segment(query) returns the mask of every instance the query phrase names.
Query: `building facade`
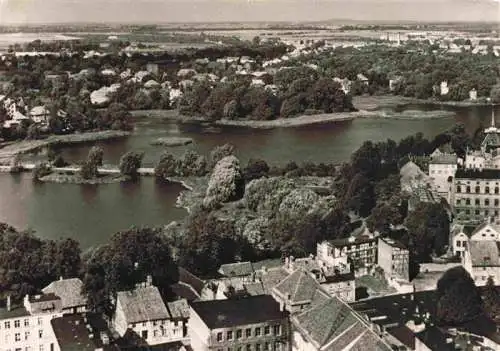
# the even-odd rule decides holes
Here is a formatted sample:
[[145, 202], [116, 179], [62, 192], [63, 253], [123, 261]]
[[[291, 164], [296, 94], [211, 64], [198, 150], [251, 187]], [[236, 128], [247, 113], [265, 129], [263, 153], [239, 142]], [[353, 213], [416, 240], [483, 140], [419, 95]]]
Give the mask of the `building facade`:
[[341, 239], [326, 241], [319, 243], [317, 249], [318, 255], [321, 255], [322, 259], [333, 261], [343, 256], [347, 256], [352, 261], [354, 270], [356, 274], [365, 274], [373, 268], [377, 261], [377, 239], [364, 236], [360, 237], [352, 237], [345, 239]]
[[401, 279], [405, 281], [409, 281], [409, 250], [400, 243], [394, 240], [387, 238], [378, 238], [378, 265], [383, 269], [385, 274], [391, 278]]
[[192, 302], [190, 311], [189, 332], [192, 350], [201, 351], [209, 350], [222, 351], [232, 350], [237, 351], [290, 351], [290, 327], [288, 315], [272, 297], [267, 295], [261, 295], [238, 299], [219, 300]]
[[0, 351], [60, 351], [57, 340], [54, 334], [51, 324], [51, 319], [62, 317], [61, 303], [61, 299], [53, 294], [43, 294], [45, 295], [25, 296], [22, 306], [11, 307], [10, 297], [8, 299], [6, 309], [0, 309]]

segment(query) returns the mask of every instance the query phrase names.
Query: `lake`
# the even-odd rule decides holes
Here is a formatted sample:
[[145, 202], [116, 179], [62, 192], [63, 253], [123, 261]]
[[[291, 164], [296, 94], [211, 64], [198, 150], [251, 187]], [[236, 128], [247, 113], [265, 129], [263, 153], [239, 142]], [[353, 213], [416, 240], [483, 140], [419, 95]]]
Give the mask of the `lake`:
[[[218, 144], [230, 143], [236, 146], [238, 156], [244, 165], [251, 158], [261, 158], [272, 164], [284, 164], [291, 160], [301, 163], [305, 161], [322, 162], [340, 162], [349, 160], [350, 155], [366, 140], [381, 141], [389, 138], [397, 140], [420, 131], [430, 138], [452, 126], [457, 121], [464, 122], [471, 133], [481, 125], [488, 125], [491, 117], [491, 108], [470, 107], [453, 109], [457, 112], [456, 117], [430, 120], [412, 120], [358, 119], [347, 123], [305, 127], [291, 129], [255, 130], [241, 129], [205, 130], [198, 125], [181, 126], [157, 119], [137, 119], [135, 135], [123, 140], [96, 143], [104, 148], [105, 163], [117, 163], [121, 155], [128, 150], [145, 152], [144, 166], [153, 166], [166, 148], [149, 144], [152, 139], [170, 135], [191, 137], [194, 141], [193, 145], [169, 149], [174, 154], [180, 156], [187, 149], [191, 148], [208, 155], [209, 151]], [[134, 225], [165, 225], [174, 220], [182, 219], [186, 211], [175, 207], [176, 199], [182, 188], [177, 184], [170, 184], [147, 176], [134, 183], [98, 185], [82, 185], [43, 183], [34, 183], [30, 174], [13, 175], [0, 173], [0, 222], [6, 222], [21, 229], [33, 228], [40, 237], [54, 239], [61, 237], [70, 237], [79, 241], [83, 249], [105, 243], [111, 234]], [[72, 161], [84, 159], [91, 145], [65, 147], [61, 151], [65, 158]], [[44, 155], [36, 155], [32, 158], [40, 158]], [[415, 105], [407, 109], [416, 109]], [[497, 112], [500, 117], [500, 108]]]

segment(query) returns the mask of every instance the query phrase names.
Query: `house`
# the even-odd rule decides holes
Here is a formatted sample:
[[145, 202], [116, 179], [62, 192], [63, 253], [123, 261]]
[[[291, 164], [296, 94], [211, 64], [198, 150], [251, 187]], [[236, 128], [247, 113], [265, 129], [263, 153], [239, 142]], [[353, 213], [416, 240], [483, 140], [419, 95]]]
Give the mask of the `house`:
[[367, 86], [369, 83], [369, 79], [364, 75], [360, 73], [358, 73], [356, 77], [358, 78], [356, 79], [362, 83], [362, 84]]
[[389, 278], [402, 280], [408, 283], [409, 279], [409, 250], [398, 241], [388, 238], [378, 238], [378, 245], [377, 249], [378, 255], [377, 263], [384, 271], [385, 275]]
[[44, 106], [35, 106], [30, 110], [29, 115], [32, 120], [36, 123], [47, 123], [50, 116], [50, 111]]
[[42, 290], [44, 294], [53, 294], [61, 298], [61, 306], [63, 314], [69, 314], [82, 313], [87, 311], [87, 299], [82, 293], [83, 282], [79, 278], [63, 279], [56, 281], [54, 281], [44, 288]]
[[450, 234], [450, 238], [452, 254], [459, 257], [464, 257], [465, 252], [468, 246], [469, 240], [469, 236], [465, 233], [464, 229], [464, 225], [456, 223], [451, 227]]
[[471, 240], [468, 245], [463, 258], [462, 263], [464, 267], [469, 273], [474, 280], [476, 286], [482, 286], [486, 285], [487, 279], [491, 276], [495, 282], [500, 281], [500, 248], [499, 250], [500, 242], [493, 240], [489, 240], [473, 241]]
[[478, 98], [477, 91], [474, 87], [473, 89], [469, 91], [469, 100], [474, 101], [476, 101]]
[[447, 199], [452, 191], [452, 180], [455, 176], [456, 171], [458, 167], [458, 158], [456, 154], [443, 153], [438, 148], [430, 155], [429, 168], [429, 174], [434, 189], [438, 196], [441, 196]]
[[341, 351], [356, 350], [387, 351], [392, 350], [391, 346], [387, 343], [373, 330], [369, 322], [363, 319], [349, 306], [336, 297], [332, 297], [317, 304], [313, 307], [301, 313], [292, 316], [291, 321], [293, 328], [292, 343], [294, 351]]
[[133, 333], [139, 337], [151, 346], [183, 340], [186, 338], [185, 319], [177, 313], [174, 317], [169, 311], [162, 298], [157, 287], [153, 286], [151, 277], [148, 276], [146, 283], [138, 284], [134, 290], [117, 292], [116, 307], [112, 322], [113, 327], [119, 335], [123, 337], [128, 333]]
[[444, 96], [448, 94], [449, 92], [448, 82], [446, 81], [442, 81], [440, 84], [439, 88], [439, 92], [441, 96]]
[[159, 72], [159, 65], [156, 63], [149, 62], [146, 66], [146, 69], [149, 73], [155, 75], [153, 76], [158, 76]]
[[101, 71], [101, 75], [104, 76], [111, 77], [116, 75], [117, 74], [114, 69], [105, 69]]
[[160, 84], [154, 80], [148, 80], [144, 85], [145, 88], [148, 89], [152, 89], [159, 88], [160, 86]]
[[51, 325], [51, 320], [62, 316], [61, 299], [53, 294], [42, 294], [44, 295], [25, 296], [22, 305], [15, 305], [11, 304], [10, 296], [8, 296], [5, 308], [0, 308], [0, 349], [4, 350], [2, 346], [7, 346], [12, 350], [24, 350], [28, 349], [35, 350], [49, 350], [60, 351], [58, 344]]
[[281, 309], [279, 304], [270, 296], [265, 295], [236, 299], [192, 302], [190, 310], [189, 333], [193, 350], [199, 351], [212, 350], [275, 350], [284, 351], [290, 349], [290, 326], [287, 312]]

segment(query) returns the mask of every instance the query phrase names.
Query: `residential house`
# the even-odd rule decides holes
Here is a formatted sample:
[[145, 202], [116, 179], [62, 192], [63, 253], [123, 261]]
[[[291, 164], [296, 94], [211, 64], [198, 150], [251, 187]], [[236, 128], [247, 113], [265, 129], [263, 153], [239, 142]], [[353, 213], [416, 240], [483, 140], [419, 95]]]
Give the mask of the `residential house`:
[[87, 299], [82, 293], [83, 283], [79, 278], [63, 279], [61, 277], [59, 281], [54, 281], [44, 288], [42, 290], [44, 294], [53, 294], [61, 298], [61, 308], [63, 314], [70, 314], [83, 313], [87, 311]]
[[352, 84], [352, 82], [347, 78], [342, 79], [337, 77], [334, 77], [333, 80], [341, 85], [341, 88], [345, 94], [348, 94], [350, 91]]
[[361, 235], [357, 237], [351, 237], [344, 239], [337, 239], [329, 241], [325, 241], [319, 244], [327, 247], [321, 249], [324, 253], [325, 249], [334, 259], [346, 255], [352, 260], [356, 274], [365, 274], [371, 270], [376, 263], [377, 257], [377, 239], [369, 236]]
[[495, 282], [500, 281], [500, 242], [493, 240], [487, 240], [475, 241], [471, 240], [469, 243], [462, 260], [463, 265], [474, 280], [476, 286], [482, 286], [486, 285], [487, 279], [491, 276]]
[[469, 100], [474, 101], [476, 101], [478, 98], [477, 90], [474, 87], [473, 89], [469, 91]]
[[467, 249], [469, 241], [469, 236], [465, 233], [464, 229], [464, 225], [459, 224], [455, 223], [452, 227], [450, 231], [450, 235], [451, 251], [453, 255], [460, 257], [464, 257], [466, 249]]
[[247, 350], [262, 351], [267, 350], [290, 351], [290, 336], [289, 313], [281, 309], [279, 304], [269, 295], [261, 295], [238, 299], [192, 302], [190, 312], [189, 331], [192, 349], [197, 351], [218, 350]]
[[388, 238], [380, 238], [379, 236], [377, 249], [378, 255], [377, 263], [384, 271], [386, 277], [393, 279], [398, 279], [407, 282], [409, 281], [409, 250], [398, 241]]
[[364, 75], [360, 73], [358, 74], [357, 75], [357, 80], [361, 82], [362, 84], [367, 86], [369, 83], [369, 79]]
[[61, 299], [53, 294], [42, 294], [44, 295], [25, 296], [22, 305], [12, 306], [10, 297], [7, 297], [6, 308], [0, 308], [0, 351], [29, 350], [41, 350], [60, 351], [58, 344], [51, 325], [51, 320], [62, 316]]
[[112, 324], [117, 333], [123, 337], [126, 333], [131, 333], [135, 334], [151, 346], [184, 340], [186, 338], [185, 321], [177, 316], [172, 316], [164, 302], [159, 292], [158, 288], [152, 285], [152, 281], [149, 275], [146, 283], [138, 284], [134, 290], [117, 292], [116, 309], [113, 317]]
[[442, 81], [440, 84], [439, 88], [439, 92], [441, 96], [444, 96], [448, 94], [449, 92], [448, 82], [446, 81]]
[[50, 116], [50, 111], [44, 106], [36, 106], [31, 109], [29, 113], [29, 117], [36, 123], [48, 123], [48, 120]]

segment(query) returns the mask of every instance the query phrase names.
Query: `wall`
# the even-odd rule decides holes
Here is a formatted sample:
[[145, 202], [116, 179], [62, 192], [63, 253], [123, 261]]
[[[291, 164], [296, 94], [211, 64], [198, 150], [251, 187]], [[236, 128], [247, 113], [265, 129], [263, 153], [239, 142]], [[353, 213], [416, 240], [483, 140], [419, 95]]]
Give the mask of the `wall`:
[[[500, 183], [498, 180], [482, 179], [464, 179], [455, 179], [453, 190], [454, 205], [458, 223], [473, 223], [478, 224], [483, 222], [485, 217], [492, 216], [498, 217], [500, 213], [499, 209], [500, 205]], [[476, 192], [476, 186], [479, 186], [479, 192]], [[469, 192], [467, 192], [467, 187], [469, 187]]]
[[197, 313], [190, 307], [190, 317], [188, 325], [188, 335], [191, 340], [191, 346], [193, 350], [205, 351], [209, 349], [210, 335], [210, 331], [203, 321], [201, 319]]
[[318, 351], [319, 349], [317, 348], [312, 344], [303, 338], [299, 331], [294, 331], [292, 335], [292, 351]]

